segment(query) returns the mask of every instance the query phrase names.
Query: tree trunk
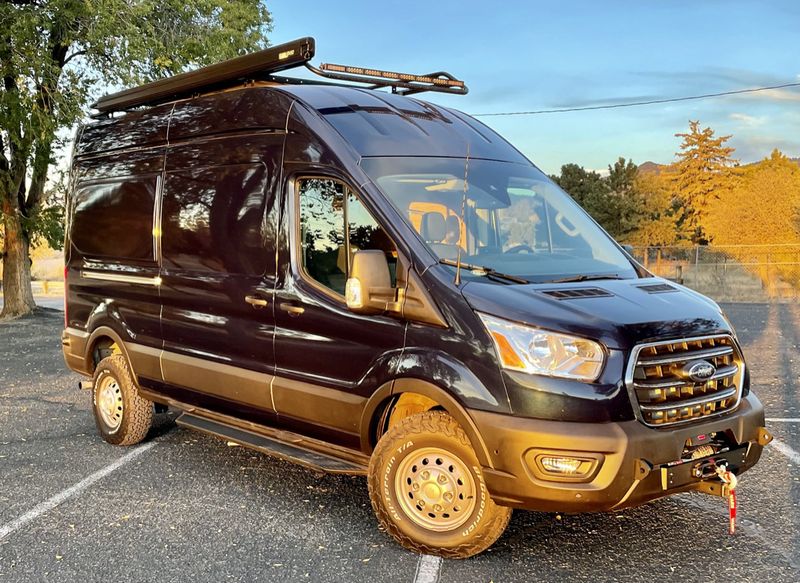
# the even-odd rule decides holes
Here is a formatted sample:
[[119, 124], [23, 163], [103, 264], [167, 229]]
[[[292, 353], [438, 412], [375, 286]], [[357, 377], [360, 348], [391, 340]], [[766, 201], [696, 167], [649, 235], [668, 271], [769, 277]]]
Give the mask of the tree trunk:
[[15, 318], [32, 312], [35, 307], [31, 285], [29, 250], [29, 242], [16, 213], [6, 213], [4, 208], [5, 242], [5, 252], [3, 256], [3, 308], [0, 314], [0, 319]]

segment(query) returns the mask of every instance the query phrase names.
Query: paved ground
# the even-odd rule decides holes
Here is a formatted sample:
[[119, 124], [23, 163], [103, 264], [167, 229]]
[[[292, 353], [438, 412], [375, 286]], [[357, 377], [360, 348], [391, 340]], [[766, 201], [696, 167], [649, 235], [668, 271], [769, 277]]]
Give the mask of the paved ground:
[[[0, 325], [0, 581], [337, 581], [477, 581], [800, 581], [800, 422], [775, 421], [770, 426], [782, 445], [769, 447], [760, 465], [743, 477], [740, 492], [740, 534], [727, 537], [724, 502], [697, 494], [681, 495], [620, 513], [578, 516], [516, 512], [508, 531], [489, 552], [467, 561], [422, 561], [400, 548], [379, 530], [371, 512], [364, 479], [321, 475], [176, 427], [170, 415], [163, 415], [144, 449], [122, 449], [107, 445], [96, 435], [87, 394], [76, 390], [77, 377], [64, 369], [60, 354], [61, 313], [47, 310], [33, 317]], [[772, 418], [800, 418], [800, 307], [787, 305], [726, 305], [748, 352], [755, 388]], [[41, 503], [59, 495], [66, 500], [52, 508]]]

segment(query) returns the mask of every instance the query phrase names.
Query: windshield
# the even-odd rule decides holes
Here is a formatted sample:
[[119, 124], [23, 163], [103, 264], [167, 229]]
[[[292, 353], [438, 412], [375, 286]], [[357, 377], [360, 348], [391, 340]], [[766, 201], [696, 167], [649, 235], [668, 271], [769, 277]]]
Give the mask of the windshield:
[[588, 277], [635, 278], [636, 274], [630, 262], [610, 239], [573, 200], [535, 167], [512, 163], [485, 160], [452, 158], [386, 157], [363, 159], [362, 166], [400, 213], [417, 232], [437, 257], [444, 260], [456, 260], [460, 248], [463, 262], [485, 267], [507, 274], [520, 276], [534, 283], [584, 276]]

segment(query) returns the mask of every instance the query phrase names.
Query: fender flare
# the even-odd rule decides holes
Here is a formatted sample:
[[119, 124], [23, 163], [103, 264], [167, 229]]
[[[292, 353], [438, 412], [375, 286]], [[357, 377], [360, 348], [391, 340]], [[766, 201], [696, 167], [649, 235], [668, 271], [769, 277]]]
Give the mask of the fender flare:
[[87, 371], [94, 369], [93, 356], [93, 352], [94, 346], [98, 338], [103, 337], [109, 337], [115, 342], [122, 352], [129, 366], [133, 367], [129, 356], [126, 343], [121, 336], [112, 328], [108, 326], [102, 325], [94, 329], [90, 334], [87, 340], [84, 358], [85, 365]]
[[373, 420], [380, 407], [385, 406], [387, 399], [408, 392], [418, 393], [439, 403], [459, 424], [465, 432], [474, 450], [480, 464], [484, 467], [493, 468], [492, 459], [482, 438], [479, 430], [465, 408], [451, 395], [440, 387], [427, 381], [415, 378], [400, 378], [384, 383], [374, 392], [367, 402], [362, 413], [360, 428], [361, 450], [370, 454], [374, 448], [372, 441]]

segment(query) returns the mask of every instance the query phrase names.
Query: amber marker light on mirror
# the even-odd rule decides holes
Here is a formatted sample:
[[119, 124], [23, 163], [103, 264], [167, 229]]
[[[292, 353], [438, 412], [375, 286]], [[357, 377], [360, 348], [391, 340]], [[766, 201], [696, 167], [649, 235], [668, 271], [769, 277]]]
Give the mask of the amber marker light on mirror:
[[528, 373], [590, 382], [596, 380], [599, 376], [605, 361], [605, 352], [600, 344], [591, 340], [539, 329], [485, 314], [479, 313], [480, 318], [493, 340], [501, 365], [507, 369]]

